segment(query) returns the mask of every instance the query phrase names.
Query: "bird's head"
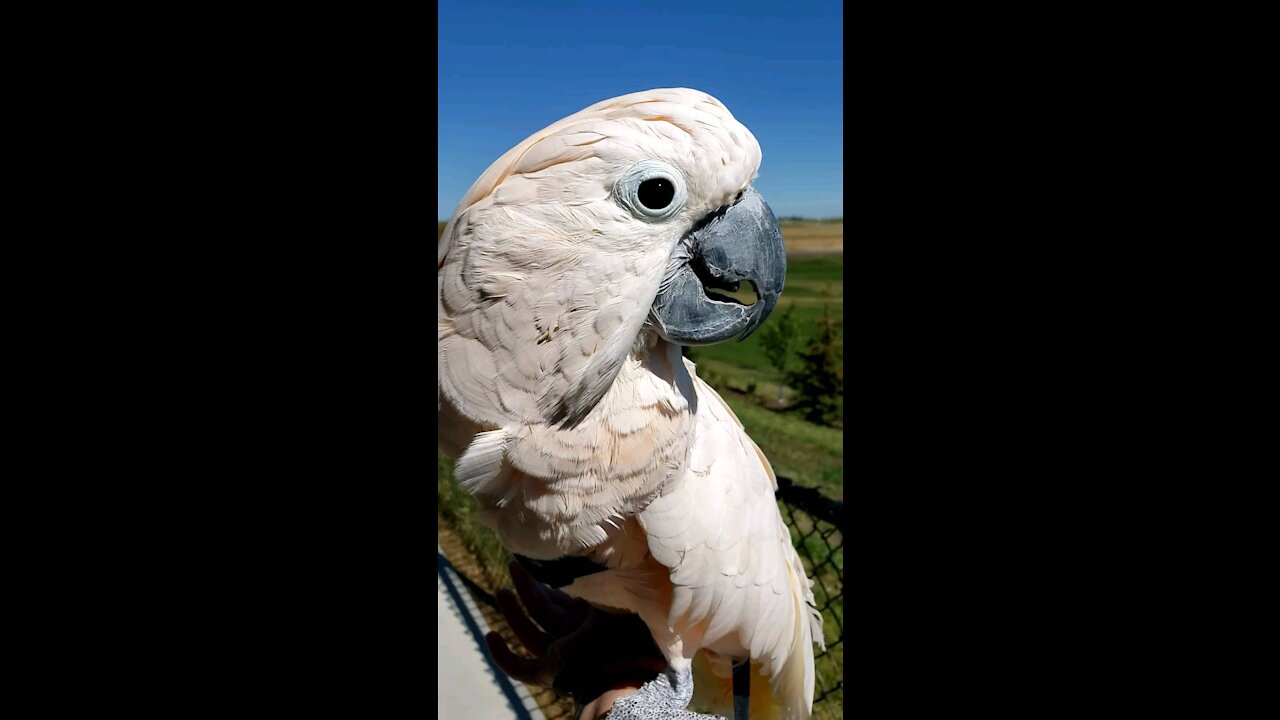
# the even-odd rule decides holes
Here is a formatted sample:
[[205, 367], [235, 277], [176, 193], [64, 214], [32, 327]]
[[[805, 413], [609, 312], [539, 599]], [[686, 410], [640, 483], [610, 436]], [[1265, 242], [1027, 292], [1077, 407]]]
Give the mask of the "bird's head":
[[[762, 196], [751, 186], [761, 163], [761, 149], [753, 135], [715, 97], [690, 89], [657, 89], [599, 102], [540, 131], [504, 155], [471, 188], [454, 217], [488, 198], [486, 221], [493, 230], [526, 223], [557, 239], [531, 250], [545, 258], [570, 245], [578, 257], [602, 256], [634, 258], [639, 267], [651, 266], [655, 257], [665, 260], [648, 321], [666, 340], [683, 345], [704, 345], [749, 335], [772, 310], [783, 287], [786, 263], [778, 222]], [[755, 301], [749, 305], [729, 295], [746, 283], [754, 291]]]
[[[693, 89], [658, 89], [599, 102], [532, 135], [498, 159], [470, 188], [444, 231], [438, 253], [442, 358], [453, 365], [441, 370], [442, 385], [460, 405], [493, 408], [475, 417], [582, 418], [601, 398], [646, 327], [676, 345], [705, 345], [747, 336], [765, 320], [781, 292], [786, 269], [782, 238], [776, 218], [752, 184], [761, 163], [761, 148], [751, 133], [715, 98]], [[540, 383], [534, 398], [526, 402], [513, 390], [484, 402], [463, 397], [464, 373], [485, 373], [486, 353], [515, 388], [523, 378]], [[749, 305], [728, 295], [748, 283], [756, 295]]]

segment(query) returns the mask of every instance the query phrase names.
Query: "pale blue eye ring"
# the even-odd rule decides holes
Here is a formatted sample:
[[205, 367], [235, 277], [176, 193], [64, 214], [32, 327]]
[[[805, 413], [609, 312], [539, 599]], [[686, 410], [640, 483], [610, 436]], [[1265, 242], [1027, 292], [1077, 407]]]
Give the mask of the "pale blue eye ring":
[[659, 221], [672, 217], [683, 208], [687, 199], [687, 189], [683, 176], [673, 167], [660, 161], [644, 160], [629, 168], [615, 184], [614, 193], [620, 203], [637, 218], [649, 222]]

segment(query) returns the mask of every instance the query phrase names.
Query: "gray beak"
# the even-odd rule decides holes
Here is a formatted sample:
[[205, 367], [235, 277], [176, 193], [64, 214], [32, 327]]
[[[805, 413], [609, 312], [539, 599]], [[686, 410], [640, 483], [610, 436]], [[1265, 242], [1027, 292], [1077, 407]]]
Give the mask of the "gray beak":
[[[708, 345], [734, 338], [744, 339], [760, 325], [772, 310], [782, 289], [786, 271], [786, 259], [779, 225], [770, 208], [753, 188], [749, 188], [736, 203], [710, 217], [683, 239], [672, 258], [670, 267], [650, 312], [660, 333], [668, 341], [685, 346]], [[757, 297], [753, 305], [746, 305], [714, 292], [718, 290], [735, 291], [742, 282], [750, 282]]]

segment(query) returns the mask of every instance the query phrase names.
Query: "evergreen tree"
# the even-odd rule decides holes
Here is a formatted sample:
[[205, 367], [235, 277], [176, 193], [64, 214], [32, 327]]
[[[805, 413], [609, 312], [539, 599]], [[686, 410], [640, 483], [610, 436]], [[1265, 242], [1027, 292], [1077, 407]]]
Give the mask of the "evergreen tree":
[[843, 392], [843, 371], [840, 352], [837, 344], [838, 332], [834, 319], [830, 316], [829, 307], [824, 305], [823, 315], [819, 322], [817, 334], [811, 339], [805, 352], [801, 353], [799, 367], [790, 374], [790, 383], [800, 398], [798, 405], [807, 420], [820, 424], [830, 424], [839, 418], [840, 402]]
[[781, 403], [785, 398], [784, 393], [788, 376], [787, 370], [794, 355], [793, 351], [797, 337], [797, 327], [793, 317], [794, 308], [789, 306], [783, 314], [773, 316], [759, 331], [761, 345], [769, 362], [778, 373], [779, 379], [779, 389], [778, 399]]

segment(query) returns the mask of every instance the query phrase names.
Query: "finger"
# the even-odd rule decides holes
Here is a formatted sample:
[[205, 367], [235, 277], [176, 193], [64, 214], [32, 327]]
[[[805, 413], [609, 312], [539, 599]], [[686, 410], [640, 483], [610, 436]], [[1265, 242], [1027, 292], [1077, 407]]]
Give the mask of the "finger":
[[498, 667], [511, 677], [519, 681], [529, 684], [549, 686], [554, 678], [554, 673], [550, 672], [538, 661], [521, 657], [513, 653], [503, 639], [495, 632], [490, 632], [484, 637], [491, 656]]
[[540, 657], [545, 654], [552, 641], [552, 637], [537, 627], [524, 612], [512, 591], [504, 588], [497, 591], [497, 605], [516, 636], [526, 649], [536, 657]]
[[539, 582], [534, 578], [523, 565], [518, 562], [512, 562], [511, 572], [514, 580], [517, 574], [524, 578], [520, 581], [538, 585], [547, 596], [549, 601], [559, 606], [568, 607], [579, 605], [587, 605], [586, 602], [567, 593]]
[[567, 622], [572, 619], [566, 609], [555, 602], [554, 596], [540, 583], [535, 580], [515, 561], [509, 566], [517, 593], [532, 619], [554, 636], [561, 636], [570, 632], [576, 626]]
[[594, 612], [593, 606], [585, 600], [564, 594], [569, 599], [569, 603], [566, 607], [568, 614], [568, 622], [575, 626], [579, 626], [588, 620]]

